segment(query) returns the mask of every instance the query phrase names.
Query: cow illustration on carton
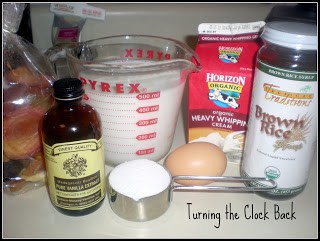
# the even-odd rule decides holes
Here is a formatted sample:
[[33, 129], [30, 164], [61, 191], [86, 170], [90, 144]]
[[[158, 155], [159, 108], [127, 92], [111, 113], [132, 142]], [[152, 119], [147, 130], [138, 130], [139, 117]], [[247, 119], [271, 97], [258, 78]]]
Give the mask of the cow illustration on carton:
[[220, 106], [222, 102], [223, 103], [235, 109], [239, 108], [240, 105], [237, 102], [238, 98], [231, 96], [227, 93], [223, 93], [221, 90], [217, 89], [211, 89], [208, 95], [209, 95], [209, 100], [211, 100], [218, 105], [219, 105], [219, 103], [217, 103], [218, 100], [220, 103], [221, 101]]

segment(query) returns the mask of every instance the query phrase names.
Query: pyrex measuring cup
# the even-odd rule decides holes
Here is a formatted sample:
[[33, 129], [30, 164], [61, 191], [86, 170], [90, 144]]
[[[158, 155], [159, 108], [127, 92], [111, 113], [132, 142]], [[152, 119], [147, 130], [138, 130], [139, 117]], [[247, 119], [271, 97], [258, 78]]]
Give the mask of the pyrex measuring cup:
[[199, 71], [201, 67], [200, 59], [193, 50], [183, 43], [176, 40], [153, 36], [128, 35], [124, 36], [114, 36], [82, 42], [66, 48], [66, 56], [71, 76], [81, 79], [84, 85], [85, 93], [84, 101], [96, 108], [102, 118], [103, 134], [103, 139], [105, 147], [105, 155], [107, 164], [116, 165], [125, 161], [141, 158], [145, 158], [156, 161], [161, 160], [168, 152], [171, 147], [185, 85], [189, 73]]

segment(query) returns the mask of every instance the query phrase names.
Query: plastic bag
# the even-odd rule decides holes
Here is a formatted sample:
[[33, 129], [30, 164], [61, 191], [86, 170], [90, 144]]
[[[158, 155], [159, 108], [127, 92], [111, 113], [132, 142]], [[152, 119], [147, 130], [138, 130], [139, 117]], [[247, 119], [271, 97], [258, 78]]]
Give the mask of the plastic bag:
[[3, 187], [5, 192], [11, 194], [20, 194], [44, 185], [46, 181], [46, 174], [40, 134], [41, 122], [46, 111], [53, 105], [52, 88], [52, 84], [56, 77], [54, 72], [46, 56], [39, 51], [36, 47], [26, 40], [15, 34], [17, 31], [21, 20], [25, 4], [21, 3], [5, 3], [3, 6], [3, 68]]

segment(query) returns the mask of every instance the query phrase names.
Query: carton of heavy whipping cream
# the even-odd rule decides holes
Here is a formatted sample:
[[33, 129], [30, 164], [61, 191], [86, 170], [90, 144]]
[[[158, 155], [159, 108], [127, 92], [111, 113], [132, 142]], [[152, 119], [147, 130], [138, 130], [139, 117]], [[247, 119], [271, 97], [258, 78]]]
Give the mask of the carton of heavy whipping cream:
[[247, 124], [253, 82], [254, 68], [257, 52], [261, 45], [259, 37], [265, 22], [261, 21], [259, 22], [245, 23], [203, 23], [198, 26], [198, 42], [195, 50], [202, 62], [203, 66], [201, 72], [190, 74], [188, 89], [188, 142], [203, 141], [209, 142], [217, 145], [225, 152], [229, 162], [240, 163], [242, 156]]

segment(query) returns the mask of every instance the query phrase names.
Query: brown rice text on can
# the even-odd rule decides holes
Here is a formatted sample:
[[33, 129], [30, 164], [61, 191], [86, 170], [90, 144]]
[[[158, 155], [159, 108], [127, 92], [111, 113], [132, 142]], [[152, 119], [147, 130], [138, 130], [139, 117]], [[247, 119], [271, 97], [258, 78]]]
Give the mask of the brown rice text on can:
[[[244, 155], [241, 167], [241, 175], [245, 177], [264, 176], [277, 182], [277, 188], [269, 192], [259, 192], [258, 194], [271, 199], [290, 199], [303, 191], [308, 179], [310, 167], [316, 147], [317, 135], [318, 92], [317, 73], [317, 26], [311, 24], [295, 22], [274, 21], [267, 23], [261, 36], [264, 42], [258, 53], [253, 88], [248, 125], [248, 130], [245, 144]], [[248, 182], [247, 186], [264, 186], [259, 182]]]

